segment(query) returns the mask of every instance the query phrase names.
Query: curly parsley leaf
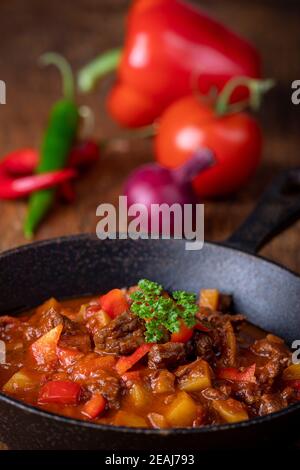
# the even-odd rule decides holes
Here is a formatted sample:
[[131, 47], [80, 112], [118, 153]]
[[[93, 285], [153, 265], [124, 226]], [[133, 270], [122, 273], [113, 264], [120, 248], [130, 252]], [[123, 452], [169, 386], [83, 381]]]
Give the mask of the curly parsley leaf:
[[165, 330], [174, 333], [179, 331], [180, 327], [180, 322], [182, 319], [188, 327], [193, 327], [196, 322], [195, 314], [198, 310], [196, 302], [196, 295], [183, 291], [174, 291], [171, 298], [164, 295], [162, 286], [152, 281], [143, 278], [138, 284], [139, 289], [130, 295], [133, 302], [131, 307], [131, 311], [146, 322], [146, 328], [145, 337], [147, 342], [158, 342], [163, 338]]

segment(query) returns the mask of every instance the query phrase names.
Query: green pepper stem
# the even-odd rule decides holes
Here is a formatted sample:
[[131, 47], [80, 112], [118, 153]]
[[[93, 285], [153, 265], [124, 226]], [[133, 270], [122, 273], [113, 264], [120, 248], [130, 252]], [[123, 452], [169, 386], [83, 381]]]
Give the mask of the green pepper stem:
[[[261, 80], [257, 79], [253, 79], [248, 77], [234, 77], [228, 81], [219, 95], [216, 102], [215, 109], [217, 115], [221, 116], [228, 113], [237, 112], [241, 111], [249, 105], [253, 110], [257, 110], [260, 107], [263, 95], [272, 88], [275, 84], [274, 80], [270, 79]], [[233, 92], [238, 86], [244, 86], [248, 88], [249, 92], [249, 98], [234, 104], [230, 104], [229, 102]]]
[[74, 100], [74, 91], [75, 89], [73, 72], [71, 67], [67, 60], [61, 55], [53, 52], [43, 54], [40, 58], [41, 65], [55, 65], [59, 70], [62, 76], [63, 82], [63, 93], [65, 98], [70, 100]]
[[91, 91], [95, 86], [99, 80], [109, 73], [116, 69], [120, 62], [122, 52], [122, 48], [117, 48], [106, 52], [97, 57], [91, 62], [81, 69], [78, 74], [78, 87], [81, 92], [86, 93]]

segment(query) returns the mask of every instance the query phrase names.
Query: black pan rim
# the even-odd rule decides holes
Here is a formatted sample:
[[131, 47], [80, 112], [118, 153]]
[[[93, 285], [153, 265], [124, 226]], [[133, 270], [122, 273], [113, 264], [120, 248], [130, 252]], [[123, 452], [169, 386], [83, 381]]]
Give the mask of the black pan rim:
[[[189, 434], [193, 435], [216, 432], [222, 432], [227, 430], [247, 428], [266, 423], [295, 412], [300, 409], [300, 403], [291, 405], [277, 412], [264, 416], [255, 418], [237, 423], [204, 426], [200, 428], [180, 428], [163, 430], [139, 428], [134, 428], [101, 424], [66, 417], [42, 410], [14, 398], [8, 396], [0, 392], [0, 401], [17, 408], [22, 411], [59, 422], [63, 424], [69, 424], [99, 431], [124, 432], [132, 434], [155, 435], [167, 436], [181, 434]], [[97, 240], [95, 234], [87, 232], [73, 235], [69, 235], [47, 239], [30, 243], [14, 248], [7, 250], [0, 254], [0, 261], [12, 255], [21, 253], [35, 248], [47, 246], [53, 244], [59, 244], [63, 242], [86, 240]], [[270, 261], [259, 255], [254, 254], [226, 245], [226, 242], [204, 242], [212, 246], [225, 248], [228, 250], [260, 260], [289, 274], [298, 279], [300, 279], [298, 274], [276, 262]], [[182, 243], [185, 240], [176, 240], [172, 237], [171, 240]]]
[[[12, 255], [24, 252], [34, 248], [42, 247], [53, 244], [59, 244], [63, 242], [86, 240], [97, 240], [101, 243], [102, 240], [98, 239], [94, 233], [90, 232], [86, 232], [77, 234], [61, 236], [33, 242], [27, 243], [18, 247], [3, 251], [0, 255], [0, 260]], [[300, 274], [284, 266], [278, 262], [269, 260], [266, 258], [258, 254], [254, 254], [229, 245], [226, 241], [220, 242], [206, 241], [203, 243], [210, 246], [226, 248], [225, 249], [254, 259], [258, 259], [269, 265], [281, 270], [300, 280]], [[152, 240], [155, 241], [168, 241], [172, 240], [174, 242], [185, 243], [186, 239], [175, 239], [171, 236], [169, 240]], [[124, 241], [118, 238], [110, 241]], [[138, 242], [140, 240], [131, 240], [134, 242]]]

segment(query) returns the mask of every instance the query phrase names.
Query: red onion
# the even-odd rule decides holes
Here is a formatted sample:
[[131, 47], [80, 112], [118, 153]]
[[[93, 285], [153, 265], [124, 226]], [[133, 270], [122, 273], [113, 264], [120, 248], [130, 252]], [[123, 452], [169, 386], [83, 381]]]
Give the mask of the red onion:
[[195, 176], [212, 165], [214, 161], [213, 153], [207, 149], [201, 149], [195, 154], [183, 165], [176, 169], [168, 169], [163, 167], [156, 163], [146, 164], [133, 171], [128, 178], [124, 187], [124, 194], [127, 198], [128, 207], [137, 203], [143, 204], [147, 208], [150, 219], [152, 204], [167, 204], [170, 206], [175, 203], [182, 205], [187, 204], [192, 204], [197, 202], [196, 197], [193, 191], [191, 182]]

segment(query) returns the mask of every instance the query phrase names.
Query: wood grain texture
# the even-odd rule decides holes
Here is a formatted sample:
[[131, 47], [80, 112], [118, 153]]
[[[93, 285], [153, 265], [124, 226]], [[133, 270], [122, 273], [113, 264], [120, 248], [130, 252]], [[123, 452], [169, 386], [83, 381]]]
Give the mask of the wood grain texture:
[[[39, 146], [49, 107], [60, 94], [60, 84], [56, 71], [52, 69], [43, 72], [37, 65], [37, 59], [41, 53], [51, 50], [62, 52], [77, 70], [98, 53], [122, 43], [123, 31], [123, 21], [129, 2], [124, 0], [87, 0], [42, 2], [38, 0], [23, 1], [17, 0], [2, 0], [0, 7], [1, 27], [0, 56], [0, 78], [7, 82], [7, 104], [0, 107], [0, 142], [1, 154], [23, 146]], [[203, 0], [198, 2], [209, 12], [233, 27], [250, 39], [260, 48], [264, 61], [265, 75], [276, 78], [278, 85], [266, 100], [260, 119], [265, 132], [265, 145], [263, 162], [254, 180], [237, 195], [224, 201], [206, 203], [206, 240], [224, 240], [240, 223], [251, 210], [268, 181], [281, 169], [287, 166], [299, 165], [299, 124], [300, 108], [291, 104], [291, 81], [299, 78], [299, 47], [300, 43], [299, 22], [299, 4], [294, 1], [271, 1]], [[78, 196], [75, 206], [57, 205], [38, 232], [36, 239], [43, 239], [59, 235], [90, 231], [95, 232], [96, 220], [95, 211], [98, 204], [105, 202], [116, 203], [125, 177], [134, 167], [151, 159], [151, 142], [131, 142], [126, 152], [120, 152], [113, 148], [104, 151], [100, 164], [77, 186]], [[0, 202], [0, 251], [26, 243], [21, 230], [26, 206], [24, 202]], [[264, 255], [300, 272], [300, 222], [281, 235], [263, 250]], [[92, 106], [96, 115], [95, 137], [116, 136], [120, 131], [104, 112], [105, 95], [112, 82], [112, 77], [103, 82], [101, 88], [88, 97], [79, 97], [79, 101]]]

